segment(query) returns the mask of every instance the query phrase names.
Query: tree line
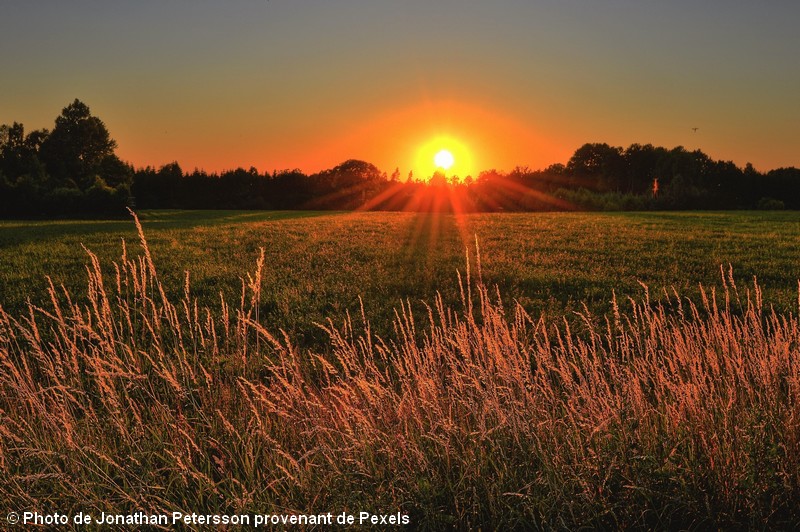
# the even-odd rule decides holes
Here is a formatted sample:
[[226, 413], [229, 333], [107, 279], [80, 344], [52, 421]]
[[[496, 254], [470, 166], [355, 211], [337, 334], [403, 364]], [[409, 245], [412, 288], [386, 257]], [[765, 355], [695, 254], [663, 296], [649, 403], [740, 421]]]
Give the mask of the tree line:
[[728, 161], [713, 160], [702, 151], [634, 144], [624, 149], [603, 143], [588, 143], [578, 148], [566, 164], [556, 164], [539, 171], [520, 166], [509, 172], [487, 170], [474, 177], [447, 176], [438, 172], [426, 180], [402, 179], [398, 168], [390, 176], [366, 161], [350, 160], [328, 170], [308, 175], [296, 169], [261, 173], [254, 168], [229, 170], [218, 174], [195, 170], [187, 173], [175, 161], [158, 168], [135, 168], [119, 159], [114, 152], [116, 145], [102, 120], [92, 115], [87, 105], [76, 99], [56, 118], [53, 130], [35, 130], [26, 134], [23, 124], [0, 125], [0, 215], [6, 217], [57, 216], [106, 216], [124, 213], [125, 207], [200, 209], [338, 209], [487, 212], [498, 211], [710, 209], [800, 209], [800, 170], [792, 167], [759, 172], [749, 163], [743, 169]]

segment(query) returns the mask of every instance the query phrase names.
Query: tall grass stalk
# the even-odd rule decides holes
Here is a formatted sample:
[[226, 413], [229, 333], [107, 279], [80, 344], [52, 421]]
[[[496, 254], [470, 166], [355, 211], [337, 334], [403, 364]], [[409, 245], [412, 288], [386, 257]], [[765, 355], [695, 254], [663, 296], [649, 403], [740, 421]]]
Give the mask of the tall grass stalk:
[[104, 275], [98, 258], [88, 251], [88, 299], [79, 302], [51, 283], [49, 306], [29, 305], [26, 315], [11, 316], [0, 307], [0, 498], [13, 510], [110, 513], [192, 511], [204, 513], [406, 512], [417, 527], [575, 528], [580, 527], [786, 527], [800, 523], [800, 334], [796, 315], [776, 313], [764, 304], [757, 282], [740, 291], [730, 272], [723, 274], [721, 290], [704, 290], [699, 304], [672, 293], [656, 304], [645, 290], [641, 300], [613, 301], [613, 313], [605, 318], [582, 313], [583, 330], [572, 330], [568, 319], [556, 328], [510, 304], [467, 273], [460, 309], [449, 308], [436, 297], [422, 316], [401, 302], [390, 339], [373, 336], [363, 309], [359, 320], [323, 324], [331, 341], [325, 353], [299, 352], [286, 334], [258, 321], [263, 250], [254, 274], [244, 279], [238, 309], [223, 301], [215, 312], [192, 296], [188, 273], [181, 301], [172, 301], [160, 280], [137, 219], [143, 253], [130, 257], [126, 248], [112, 275]]

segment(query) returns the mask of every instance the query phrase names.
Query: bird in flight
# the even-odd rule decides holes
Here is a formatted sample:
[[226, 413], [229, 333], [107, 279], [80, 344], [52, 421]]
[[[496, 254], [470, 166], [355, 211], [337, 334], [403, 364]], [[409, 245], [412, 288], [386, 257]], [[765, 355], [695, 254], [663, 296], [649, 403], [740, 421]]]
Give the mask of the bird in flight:
[[693, 132], [695, 132], [696, 133], [699, 128], [698, 127], [694, 127], [692, 128]]

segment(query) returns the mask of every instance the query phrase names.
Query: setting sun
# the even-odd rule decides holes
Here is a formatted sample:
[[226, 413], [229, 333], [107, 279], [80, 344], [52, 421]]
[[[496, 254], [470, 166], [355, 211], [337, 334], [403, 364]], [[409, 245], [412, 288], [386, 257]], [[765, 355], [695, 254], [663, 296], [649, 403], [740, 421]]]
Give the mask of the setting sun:
[[476, 171], [473, 167], [473, 156], [470, 149], [462, 142], [453, 136], [449, 135], [438, 135], [421, 145], [417, 150], [415, 169], [415, 174], [419, 173], [418, 178], [428, 179], [436, 172], [446, 171], [450, 175], [464, 177], [472, 174]]
[[453, 154], [449, 151], [445, 149], [441, 149], [434, 157], [434, 162], [437, 167], [446, 170], [450, 169], [453, 165], [455, 161]]

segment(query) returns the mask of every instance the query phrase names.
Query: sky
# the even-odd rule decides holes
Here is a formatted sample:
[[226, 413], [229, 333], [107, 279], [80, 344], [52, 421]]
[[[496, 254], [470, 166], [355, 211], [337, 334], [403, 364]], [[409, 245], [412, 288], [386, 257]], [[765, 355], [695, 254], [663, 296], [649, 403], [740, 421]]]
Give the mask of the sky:
[[137, 167], [177, 162], [186, 170], [197, 168], [213, 171], [253, 166], [262, 171], [297, 169], [310, 173], [332, 167], [348, 159], [363, 159], [390, 173], [396, 168], [419, 177], [434, 172], [433, 155], [442, 148], [452, 151], [456, 162], [448, 172], [464, 176], [490, 169], [507, 171], [519, 166], [535, 169], [566, 161], [581, 144], [598, 141], [624, 147], [634, 143], [702, 150], [713, 158], [753, 164], [758, 170], [800, 165], [800, 30], [800, 2], [603, 0], [584, 1], [366, 0], [132, 1], [4, 1], [0, 5], [0, 123], [22, 122], [28, 129], [51, 128], [60, 110], [78, 97], [107, 125], [122, 158]]

